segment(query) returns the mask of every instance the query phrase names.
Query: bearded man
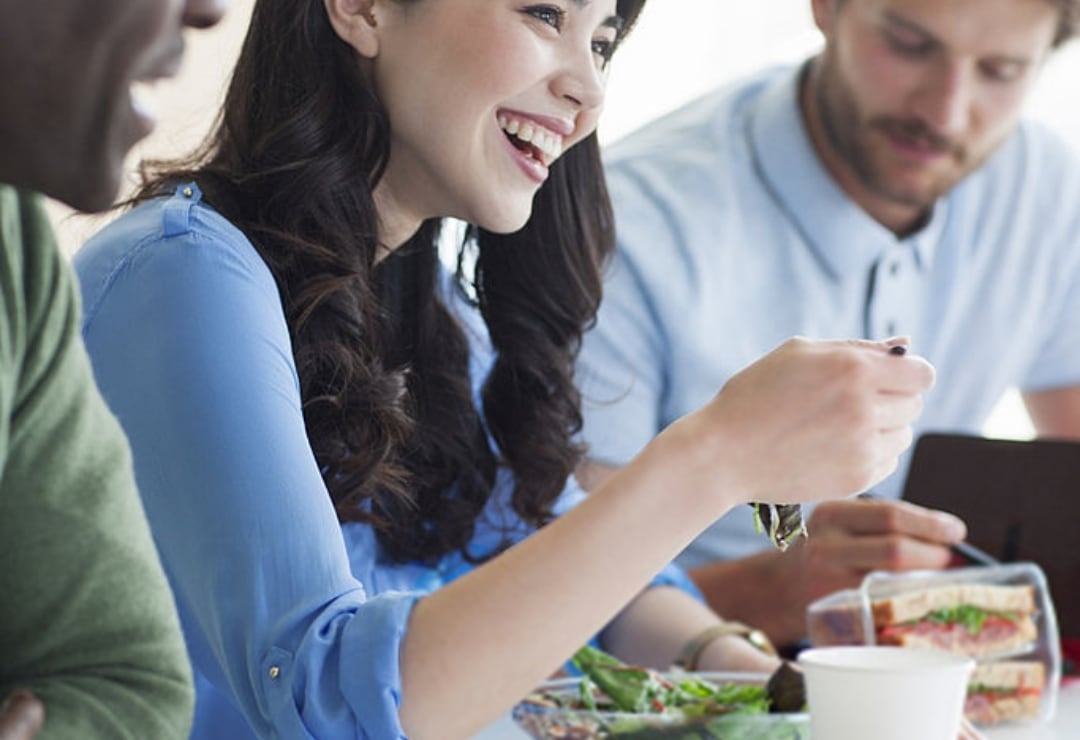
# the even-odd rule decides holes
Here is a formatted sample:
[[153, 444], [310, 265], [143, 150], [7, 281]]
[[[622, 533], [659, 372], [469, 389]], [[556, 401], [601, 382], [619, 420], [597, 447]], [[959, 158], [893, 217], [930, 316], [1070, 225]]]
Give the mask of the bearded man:
[[[729, 377], [790, 335], [869, 338], [910, 337], [915, 350], [936, 365], [937, 379], [915, 431], [977, 432], [1005, 391], [1018, 386], [1040, 436], [1080, 437], [1080, 168], [1080, 158], [1047, 130], [1020, 117], [1025, 100], [1048, 57], [1077, 31], [1078, 0], [811, 0], [815, 21], [826, 40], [822, 52], [798, 67], [768, 71], [695, 101], [610, 147], [606, 158], [620, 241], [596, 327], [586, 338], [577, 375], [585, 398], [583, 435], [591, 451], [579, 478], [589, 488], [629, 459], [666, 425], [705, 402]], [[856, 585], [871, 569], [943, 568], [950, 560], [949, 545], [965, 537], [965, 523], [952, 516], [899, 501], [906, 459], [877, 493], [879, 498], [822, 504], [809, 517], [810, 538], [779, 554], [754, 530], [750, 511], [734, 511], [699, 538], [681, 558], [717, 612], [762, 628], [778, 643], [793, 643], [805, 633], [805, 605], [827, 592]]]

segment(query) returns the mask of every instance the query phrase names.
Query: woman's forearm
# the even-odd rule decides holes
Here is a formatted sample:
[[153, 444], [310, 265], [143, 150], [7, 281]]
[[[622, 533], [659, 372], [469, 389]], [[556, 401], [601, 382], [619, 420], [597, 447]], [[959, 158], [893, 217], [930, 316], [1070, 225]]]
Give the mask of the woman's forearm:
[[[411, 737], [465, 737], [500, 715], [613, 618], [671, 560], [707, 526], [737, 504], [750, 502], [793, 503], [839, 497], [863, 490], [895, 469], [898, 454], [911, 443], [910, 422], [922, 408], [918, 396], [932, 384], [933, 370], [922, 359], [892, 357], [886, 344], [863, 342], [818, 342], [791, 340], [734, 377], [708, 405], [668, 426], [638, 457], [599, 486], [575, 509], [471, 574], [421, 601], [415, 608], [401, 649], [402, 723]], [[668, 640], [686, 637], [673, 631]]]
[[[684, 591], [671, 587], [648, 588], [634, 599], [604, 631], [602, 637], [605, 648], [626, 662], [662, 670], [669, 668], [689, 642], [706, 630], [717, 625], [722, 619], [706, 605]], [[771, 673], [780, 664], [778, 659], [762, 652], [740, 635], [727, 635], [711, 641], [702, 647], [699, 666], [703, 669]]]
[[[674, 464], [674, 457], [654, 450], [648, 451], [567, 514], [481, 568], [421, 601], [415, 608], [402, 648], [402, 723], [411, 738], [465, 737], [492, 721], [557, 668], [566, 658], [598, 631], [707, 524], [732, 505], [715, 495], [711, 503], [687, 494], [686, 472], [693, 467]], [[671, 645], [659, 649], [671, 653]]]

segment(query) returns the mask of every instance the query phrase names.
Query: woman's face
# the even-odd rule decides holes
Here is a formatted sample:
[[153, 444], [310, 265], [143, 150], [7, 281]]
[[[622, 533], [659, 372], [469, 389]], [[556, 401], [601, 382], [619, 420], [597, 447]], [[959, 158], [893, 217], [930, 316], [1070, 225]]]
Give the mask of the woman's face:
[[409, 2], [375, 0], [373, 14], [378, 47], [373, 56], [374, 84], [388, 114], [392, 133], [389, 166], [375, 194], [387, 238], [428, 217], [447, 216], [460, 218], [492, 231], [507, 233], [520, 229], [529, 219], [534, 195], [548, 175], [548, 168], [561, 153], [594, 131], [604, 97], [606, 60], [614, 46], [619, 24], [615, 0], [424, 0]]

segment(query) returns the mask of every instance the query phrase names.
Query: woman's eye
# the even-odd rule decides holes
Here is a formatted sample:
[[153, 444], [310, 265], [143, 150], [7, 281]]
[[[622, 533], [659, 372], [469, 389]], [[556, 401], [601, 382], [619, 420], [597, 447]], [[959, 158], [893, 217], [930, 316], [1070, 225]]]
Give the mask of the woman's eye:
[[592, 50], [602, 61], [606, 65], [612, 58], [615, 48], [615, 44], [613, 40], [604, 38], [606, 39], [597, 39], [592, 42]]
[[555, 29], [557, 31], [561, 30], [565, 19], [566, 11], [557, 6], [549, 5], [537, 5], [526, 8], [525, 12], [531, 16]]

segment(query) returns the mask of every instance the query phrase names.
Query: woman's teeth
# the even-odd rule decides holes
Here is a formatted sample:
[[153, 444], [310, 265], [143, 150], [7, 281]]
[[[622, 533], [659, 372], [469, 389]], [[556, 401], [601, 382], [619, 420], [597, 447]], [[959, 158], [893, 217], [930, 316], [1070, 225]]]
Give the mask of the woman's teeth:
[[551, 163], [561, 155], [563, 150], [563, 137], [540, 126], [532, 121], [524, 120], [501, 114], [498, 118], [498, 125], [510, 136], [525, 144], [530, 144], [534, 155], [546, 165]]

